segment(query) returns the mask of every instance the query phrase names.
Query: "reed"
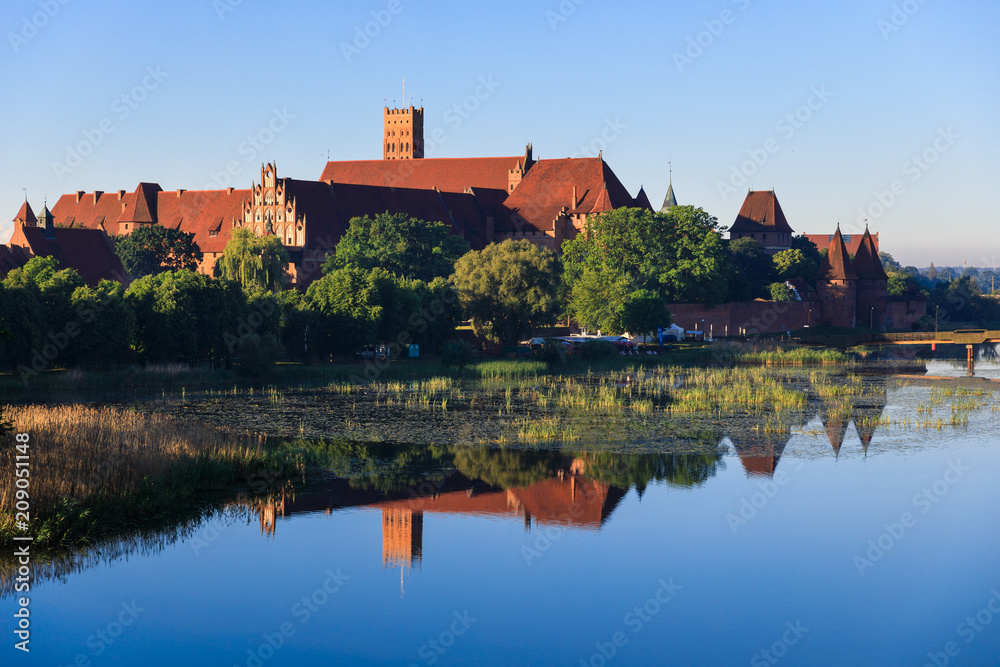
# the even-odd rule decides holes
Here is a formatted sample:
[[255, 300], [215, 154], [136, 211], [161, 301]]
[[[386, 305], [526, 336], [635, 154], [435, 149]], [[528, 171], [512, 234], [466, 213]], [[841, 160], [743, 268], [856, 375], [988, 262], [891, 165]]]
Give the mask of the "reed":
[[[18, 433], [29, 433], [31, 518], [29, 532], [42, 547], [80, 542], [161, 515], [178, 503], [190, 503], [196, 494], [227, 488], [257, 478], [283, 482], [304, 472], [307, 461], [299, 453], [269, 450], [263, 438], [249, 433], [236, 434], [158, 415], [113, 408], [96, 408], [79, 405], [55, 406], [30, 405], [5, 408]], [[0, 455], [0, 544], [11, 541], [15, 533], [13, 448], [5, 448]]]

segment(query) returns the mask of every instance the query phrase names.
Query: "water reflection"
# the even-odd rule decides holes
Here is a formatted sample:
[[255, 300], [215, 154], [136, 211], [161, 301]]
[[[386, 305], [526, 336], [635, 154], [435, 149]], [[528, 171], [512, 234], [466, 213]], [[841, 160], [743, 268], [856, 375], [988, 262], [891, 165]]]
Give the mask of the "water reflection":
[[[382, 538], [382, 562], [385, 567], [419, 567], [423, 559], [424, 516], [435, 514], [462, 515], [521, 521], [528, 532], [539, 525], [586, 531], [600, 531], [631, 487], [641, 496], [649, 483], [663, 483], [684, 488], [701, 485], [722, 466], [723, 449], [707, 454], [617, 454], [586, 452], [572, 453], [463, 447], [377, 446], [351, 446], [344, 455], [368, 459], [339, 462], [343, 465], [368, 470], [377, 462], [405, 462], [401, 467], [390, 464], [391, 473], [373, 478], [365, 474], [327, 479], [320, 488], [305, 493], [287, 494], [256, 509], [262, 534], [274, 537], [280, 521], [300, 514], [327, 513], [356, 508], [380, 511]], [[422, 468], [437, 468], [418, 480]]]

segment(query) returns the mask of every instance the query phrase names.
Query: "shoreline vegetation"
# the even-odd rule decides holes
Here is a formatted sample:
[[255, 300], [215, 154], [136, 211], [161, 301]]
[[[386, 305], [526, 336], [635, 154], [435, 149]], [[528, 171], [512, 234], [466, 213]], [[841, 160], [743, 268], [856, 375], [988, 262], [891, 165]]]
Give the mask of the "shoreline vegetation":
[[[46, 390], [68, 389], [65, 404], [30, 404], [28, 395], [19, 403], [7, 394], [3, 414], [16, 431], [31, 435], [31, 534], [40, 553], [56, 554], [133, 535], [172, 518], [196, 517], [208, 507], [239, 501], [246, 504], [307, 487], [311, 472], [330, 469], [330, 447], [310, 444], [325, 438], [340, 442], [393, 442], [375, 429], [351, 429], [351, 420], [321, 403], [294, 404], [295, 412], [322, 414], [339, 428], [275, 433], [246, 416], [253, 413], [270, 419], [304, 394], [345, 407], [351, 403], [399, 424], [423, 422], [432, 436], [441, 418], [460, 425], [461, 443], [474, 446], [589, 449], [594, 429], [616, 428], [628, 436], [652, 437], [669, 451], [705, 451], [717, 442], [722, 423], [736, 423], [762, 434], [787, 434], [809, 409], [851, 413], [852, 401], [874, 400], [868, 372], [886, 372], [885, 364], [830, 350], [770, 345], [727, 344], [687, 347], [675, 355], [579, 360], [552, 364], [537, 360], [490, 360], [452, 368], [435, 361], [393, 361], [373, 383], [357, 383], [364, 366], [297, 367], [286, 376], [289, 387], [241, 388], [208, 372], [175, 367], [127, 371], [140, 381], [128, 386], [162, 392], [164, 400], [111, 407], [88, 407], [88, 396], [123, 386], [121, 374], [97, 375], [70, 371], [52, 380]], [[0, 507], [13, 507], [12, 446], [0, 455]], [[0, 546], [10, 545], [17, 532], [13, 512], [0, 509]], [[205, 418], [198, 409], [217, 404], [230, 421]], [[964, 425], [968, 418], [937, 420], [937, 427]], [[929, 413], [922, 422], [935, 426]], [[301, 389], [312, 382], [319, 389]], [[916, 420], [899, 426], [920, 426]]]
[[258, 375], [244, 374], [239, 367], [231, 369], [205, 364], [152, 364], [105, 369], [57, 368], [40, 373], [27, 384], [12, 373], [0, 373], [0, 395], [8, 402], [30, 402], [36, 397], [51, 398], [51, 392], [149, 393], [158, 390], [279, 386], [320, 386], [333, 382], [374, 382], [392, 380], [416, 380], [437, 377], [464, 378], [578, 374], [621, 370], [639, 364], [647, 367], [668, 366], [735, 365], [764, 366], [849, 365], [859, 363], [898, 372], [902, 369], [917, 373], [924, 367], [921, 360], [874, 362], [866, 352], [844, 352], [831, 349], [761, 341], [681, 344], [657, 355], [611, 356], [587, 359], [554, 355], [544, 358], [540, 355], [520, 359], [476, 358], [468, 363], [456, 364], [437, 358], [395, 359], [383, 364], [368, 362], [303, 364], [299, 363], [277, 363]]

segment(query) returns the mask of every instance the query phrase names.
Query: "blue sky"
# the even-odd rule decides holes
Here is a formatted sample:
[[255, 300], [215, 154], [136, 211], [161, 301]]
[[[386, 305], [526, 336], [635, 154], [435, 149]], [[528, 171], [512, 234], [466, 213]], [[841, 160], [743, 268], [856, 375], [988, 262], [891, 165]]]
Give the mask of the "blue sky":
[[26, 191], [36, 212], [64, 192], [133, 189], [141, 181], [157, 182], [165, 189], [196, 189], [226, 182], [245, 188], [258, 178], [261, 161], [277, 161], [280, 176], [317, 179], [327, 159], [380, 159], [382, 106], [401, 101], [404, 76], [407, 99], [425, 107], [427, 133], [441, 129], [434, 157], [517, 155], [532, 141], [536, 157], [557, 159], [599, 150], [633, 194], [642, 185], [656, 205], [664, 198], [671, 160], [678, 202], [703, 207], [726, 225], [733, 223], [747, 188], [774, 189], [796, 232], [862, 231], [866, 217], [886, 250], [905, 264], [992, 266], [1000, 263], [1000, 218], [991, 196], [999, 179], [1000, 5], [984, 0], [848, 0], [837, 3], [731, 0], [698, 3], [589, 0], [487, 3], [366, 0], [351, 2], [232, 0], [178, 0], [168, 3], [66, 0], [6, 0], [0, 13], [4, 122], [0, 127], [0, 207], [4, 240]]

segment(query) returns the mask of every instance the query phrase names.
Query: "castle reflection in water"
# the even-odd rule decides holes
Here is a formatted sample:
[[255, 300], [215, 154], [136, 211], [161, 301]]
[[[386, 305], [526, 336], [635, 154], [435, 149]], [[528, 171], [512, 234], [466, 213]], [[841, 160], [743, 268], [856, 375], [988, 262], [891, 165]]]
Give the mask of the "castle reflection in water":
[[[279, 519], [299, 514], [335, 511], [356, 508], [380, 511], [382, 523], [382, 560], [385, 567], [420, 568], [423, 555], [424, 516], [430, 514], [463, 515], [522, 521], [527, 532], [534, 526], [558, 526], [574, 530], [599, 531], [631, 487], [641, 496], [650, 482], [664, 482], [676, 487], [695, 487], [712, 477], [728, 448], [721, 444], [704, 453], [613, 454], [598, 452], [525, 451], [484, 447], [406, 447], [408, 460], [423, 457], [424, 468], [379, 481], [368, 478], [337, 478], [326, 481], [319, 490], [283, 496], [257, 507], [262, 533], [274, 537]], [[884, 385], [861, 402], [824, 404], [809, 422], [820, 419], [834, 456], [838, 457], [852, 422], [866, 456], [887, 403]], [[775, 473], [792, 433], [767, 433], [761, 428], [728, 437], [748, 477], [772, 477]]]

